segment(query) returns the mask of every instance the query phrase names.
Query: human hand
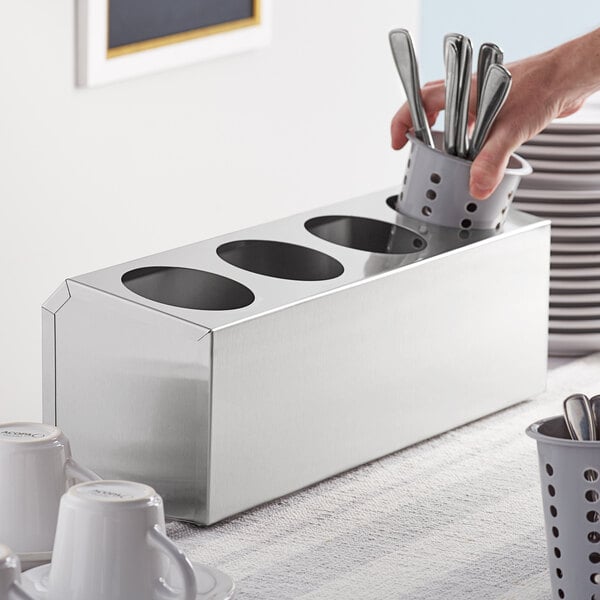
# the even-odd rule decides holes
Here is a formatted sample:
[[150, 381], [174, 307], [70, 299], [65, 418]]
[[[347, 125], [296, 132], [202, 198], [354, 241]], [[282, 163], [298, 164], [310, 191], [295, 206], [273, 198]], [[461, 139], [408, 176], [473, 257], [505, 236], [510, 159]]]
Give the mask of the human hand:
[[[545, 53], [534, 56], [506, 65], [512, 76], [512, 88], [504, 105], [497, 117], [482, 149], [471, 166], [470, 183], [470, 193], [474, 198], [482, 200], [490, 196], [499, 184], [511, 154], [522, 144], [544, 129], [553, 119], [570, 115], [578, 110], [588, 96], [600, 87], [600, 72], [590, 73], [589, 65], [590, 55], [585, 56], [585, 51], [591, 45], [596, 56], [600, 55], [600, 29], [585, 36]], [[426, 84], [421, 91], [424, 106], [430, 126], [434, 123], [445, 104], [445, 81], [439, 80]], [[391, 124], [392, 148], [401, 149], [407, 142], [406, 133], [412, 126], [408, 105], [404, 104], [395, 115]], [[473, 123], [475, 119], [476, 77], [472, 77], [468, 122]]]

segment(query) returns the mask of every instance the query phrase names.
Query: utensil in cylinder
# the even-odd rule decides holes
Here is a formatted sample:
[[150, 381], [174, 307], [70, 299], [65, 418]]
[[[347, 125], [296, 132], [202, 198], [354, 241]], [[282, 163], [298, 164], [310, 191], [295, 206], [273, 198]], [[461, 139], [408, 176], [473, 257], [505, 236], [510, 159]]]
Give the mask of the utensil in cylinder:
[[592, 441], [596, 440], [596, 427], [594, 423], [588, 397], [585, 394], [577, 393], [571, 395], [564, 400], [563, 405], [565, 422], [572, 439], [582, 441]]
[[451, 33], [446, 35], [444, 39], [444, 58], [446, 75], [445, 86], [445, 106], [444, 129], [444, 150], [446, 153], [456, 155], [457, 114], [458, 90], [460, 51], [461, 44], [464, 36], [460, 34]]
[[471, 81], [472, 53], [472, 44], [469, 38], [464, 35], [460, 48], [459, 71], [457, 113], [457, 127], [455, 144], [456, 146], [456, 152], [459, 157], [466, 158], [468, 155], [468, 141], [467, 134], [469, 101]]
[[479, 51], [477, 66], [477, 110], [479, 110], [481, 99], [483, 84], [487, 73], [490, 66], [494, 64], [503, 65], [504, 55], [500, 47], [495, 44], [488, 42], [481, 44]]
[[429, 146], [433, 147], [433, 141], [429, 125], [420, 94], [420, 83], [415, 52], [409, 32], [405, 29], [396, 29], [389, 32], [389, 41], [396, 66], [405, 90], [412, 120], [415, 136]]
[[470, 145], [469, 152], [469, 159], [474, 159], [479, 153], [495, 120], [507, 97], [511, 87], [512, 77], [508, 70], [501, 65], [494, 64], [488, 68], [482, 88], [481, 100], [478, 106], [477, 114]]

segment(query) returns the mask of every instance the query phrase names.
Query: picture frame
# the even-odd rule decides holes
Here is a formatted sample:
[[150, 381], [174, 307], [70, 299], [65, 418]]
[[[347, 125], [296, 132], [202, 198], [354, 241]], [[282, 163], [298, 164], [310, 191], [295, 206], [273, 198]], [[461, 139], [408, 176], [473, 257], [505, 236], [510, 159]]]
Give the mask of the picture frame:
[[169, 0], [77, 0], [77, 53], [76, 86], [81, 87], [93, 87], [236, 53], [268, 45], [271, 33], [271, 0], [179, 0], [176, 11]]

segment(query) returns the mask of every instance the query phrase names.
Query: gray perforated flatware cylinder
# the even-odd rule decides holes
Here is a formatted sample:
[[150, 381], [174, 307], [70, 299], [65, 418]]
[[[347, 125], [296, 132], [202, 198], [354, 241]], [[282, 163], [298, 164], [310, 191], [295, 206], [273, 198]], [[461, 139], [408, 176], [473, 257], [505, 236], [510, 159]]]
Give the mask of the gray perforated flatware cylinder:
[[600, 600], [600, 441], [579, 441], [571, 440], [563, 417], [559, 416], [537, 421], [527, 429], [527, 434], [537, 441], [544, 514], [552, 592], [552, 598], [563, 600]]
[[395, 208], [402, 214], [433, 224], [462, 229], [500, 229], [505, 220], [516, 190], [522, 177], [532, 172], [530, 165], [522, 158], [516, 154], [512, 155], [499, 186], [489, 198], [482, 201], [474, 199], [469, 192], [469, 181], [471, 161], [443, 152], [443, 133], [434, 130], [433, 135], [435, 148], [430, 147], [409, 134], [411, 148], [403, 183]]

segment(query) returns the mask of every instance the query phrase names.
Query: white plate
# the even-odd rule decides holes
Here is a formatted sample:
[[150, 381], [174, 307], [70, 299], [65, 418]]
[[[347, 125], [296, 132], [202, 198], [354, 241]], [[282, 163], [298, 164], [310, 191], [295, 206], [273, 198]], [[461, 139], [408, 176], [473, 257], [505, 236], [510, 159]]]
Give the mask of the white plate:
[[518, 186], [520, 190], [530, 189], [543, 190], [561, 190], [574, 191], [579, 190], [586, 191], [591, 190], [595, 191], [600, 190], [600, 173], [571, 174], [559, 173], [534, 173], [523, 178]]
[[525, 144], [516, 149], [516, 154], [526, 159], [530, 158], [547, 160], [596, 161], [600, 160], [600, 146], [546, 146]]
[[551, 220], [553, 226], [562, 228], [565, 227], [600, 227], [600, 214], [596, 215], [575, 215], [563, 216], [541, 210], [536, 210], [529, 205], [525, 208], [520, 205], [515, 207], [523, 211]]
[[550, 319], [550, 330], [557, 332], [563, 331], [576, 333], [580, 332], [585, 333], [600, 333], [600, 319], [570, 320], [566, 320]]
[[593, 280], [598, 279], [600, 284], [600, 266], [588, 268], [552, 268], [551, 264], [550, 275], [551, 280], [562, 279], [578, 279], [587, 278]]
[[528, 159], [529, 164], [530, 164], [535, 172], [566, 173], [600, 173], [600, 161], [569, 161], [555, 160], [533, 159]]
[[528, 141], [527, 145], [541, 145], [564, 146], [585, 146], [600, 145], [600, 134], [589, 133], [585, 131], [577, 133], [562, 132], [552, 133], [546, 130]]
[[595, 254], [585, 255], [562, 254], [560, 253], [552, 252], [550, 257], [551, 267], [555, 268], [559, 267], [566, 268], [571, 268], [596, 267], [600, 266], [600, 255]]
[[551, 278], [550, 285], [550, 292], [551, 296], [556, 293], [560, 294], [564, 292], [575, 292], [600, 294], [600, 280], [582, 280], [578, 279], [566, 280], [563, 279], [557, 280]]
[[529, 202], [531, 201], [523, 201], [516, 199], [513, 206], [519, 210], [550, 218], [559, 217], [567, 217], [573, 219], [583, 220], [587, 218], [600, 218], [600, 202], [596, 203], [591, 203], [583, 205], [574, 203], [566, 202], [562, 204], [556, 203], [549, 203], [541, 201]]
[[[235, 597], [236, 593], [235, 585], [229, 576], [212, 567], [192, 562], [196, 577], [198, 592], [196, 596], [197, 600], [230, 600]], [[22, 574], [22, 583], [25, 590], [37, 600], [47, 600], [48, 596], [47, 589], [47, 584], [51, 565], [47, 564], [28, 571]]]
[[572, 307], [577, 306], [581, 307], [586, 306], [588, 307], [596, 305], [600, 305], [600, 293], [584, 294], [575, 293], [559, 294], [550, 293], [550, 306], [553, 308], [563, 306], [570, 306]]
[[557, 253], [578, 254], [591, 254], [600, 252], [600, 243], [590, 242], [565, 242], [559, 241], [555, 242], [552, 238], [551, 245], [551, 252]]
[[593, 333], [589, 334], [578, 333], [572, 334], [551, 332], [549, 335], [549, 354], [553, 356], [579, 356], [591, 353], [600, 349], [600, 334]]
[[563, 203], [574, 203], [581, 204], [596, 203], [600, 202], [600, 190], [579, 190], [575, 191], [561, 190], [548, 190], [526, 189], [518, 188], [515, 195], [517, 200], [524, 200], [532, 202]]
[[593, 242], [600, 242], [600, 227], [561, 227], [555, 224], [551, 232], [553, 242], [573, 242], [577, 243], [581, 242], [587, 244]]
[[589, 319], [600, 320], [600, 305], [596, 306], [586, 307], [550, 307], [549, 312], [550, 320], [559, 319]]

